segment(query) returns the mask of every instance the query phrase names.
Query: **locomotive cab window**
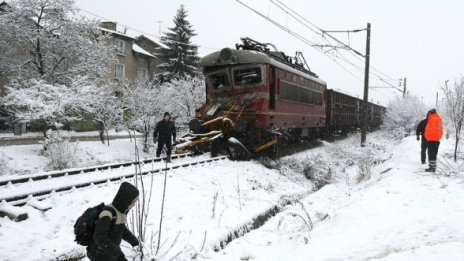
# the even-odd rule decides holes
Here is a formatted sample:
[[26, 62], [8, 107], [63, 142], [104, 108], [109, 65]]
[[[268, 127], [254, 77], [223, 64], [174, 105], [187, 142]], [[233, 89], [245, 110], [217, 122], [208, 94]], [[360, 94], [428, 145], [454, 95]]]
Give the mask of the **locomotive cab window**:
[[230, 85], [229, 75], [227, 71], [228, 70], [223, 70], [219, 71], [213, 72], [207, 75], [208, 84], [215, 90], [220, 90], [227, 89]]
[[233, 72], [234, 85], [236, 86], [257, 85], [261, 84], [263, 82], [262, 71], [260, 66], [253, 66], [255, 67], [250, 67], [240, 68], [234, 69]]

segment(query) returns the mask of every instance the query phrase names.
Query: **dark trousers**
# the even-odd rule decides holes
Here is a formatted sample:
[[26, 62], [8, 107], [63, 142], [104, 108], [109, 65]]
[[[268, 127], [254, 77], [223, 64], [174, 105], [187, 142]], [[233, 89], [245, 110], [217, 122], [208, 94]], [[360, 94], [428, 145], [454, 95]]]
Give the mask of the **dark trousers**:
[[156, 154], [157, 157], [160, 157], [161, 153], [162, 150], [165, 145], [166, 147], [166, 151], [167, 157], [169, 157], [170, 159], [172, 147], [171, 141], [170, 137], [169, 139], [160, 139], [158, 142]]
[[432, 169], [436, 169], [438, 148], [439, 148], [440, 142], [436, 141], [428, 141], [427, 144], [428, 153], [429, 161], [429, 167]]
[[427, 141], [423, 138], [422, 137], [421, 144], [421, 162], [424, 163], [426, 162], [426, 154], [427, 148], [428, 144], [427, 146]]

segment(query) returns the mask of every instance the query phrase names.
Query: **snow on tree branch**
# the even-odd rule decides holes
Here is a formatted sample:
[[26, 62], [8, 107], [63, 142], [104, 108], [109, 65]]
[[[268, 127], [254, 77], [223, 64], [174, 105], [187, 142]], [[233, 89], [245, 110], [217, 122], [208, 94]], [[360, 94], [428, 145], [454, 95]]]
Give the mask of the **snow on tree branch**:
[[188, 123], [195, 115], [195, 110], [201, 106], [205, 102], [206, 96], [204, 79], [200, 77], [185, 77], [187, 78], [175, 79], [170, 82], [164, 83], [160, 95], [162, 96], [160, 100], [164, 102], [163, 106], [167, 111], [174, 112], [173, 116], [176, 117], [176, 121], [182, 124]]
[[458, 145], [461, 137], [461, 133], [464, 122], [464, 77], [459, 78], [461, 79], [455, 81], [454, 86], [450, 87], [446, 86], [442, 87], [441, 88], [443, 92], [445, 100], [445, 105], [447, 117], [450, 120], [454, 130], [455, 139], [454, 160], [455, 162], [457, 159]]
[[64, 123], [79, 119], [79, 113], [88, 108], [88, 95], [94, 87], [83, 79], [78, 78], [72, 81], [72, 85], [68, 86], [57, 84], [49, 84], [42, 80], [37, 80], [33, 79], [25, 81], [16, 81], [6, 87], [6, 95], [2, 99], [5, 105], [9, 107], [15, 114], [18, 120], [32, 121], [37, 120], [45, 123], [47, 127], [54, 127], [59, 128]]
[[426, 117], [427, 111], [428, 111], [426, 106], [419, 98], [415, 96], [410, 97], [398, 98], [390, 102], [387, 108], [387, 112], [384, 125], [386, 129], [391, 130], [404, 131], [408, 133], [414, 130], [419, 122]]
[[42, 79], [50, 83], [58, 83], [62, 84], [69, 83], [71, 79], [77, 76], [85, 76], [95, 79], [104, 76], [108, 73], [108, 63], [115, 59], [114, 50], [107, 45], [106, 40], [107, 36], [102, 35], [97, 22], [83, 17], [79, 16], [72, 0], [14, 0], [9, 3], [11, 10], [0, 16], [0, 50], [2, 54], [0, 58], [0, 71], [5, 73], [10, 77], [18, 77], [22, 79]]

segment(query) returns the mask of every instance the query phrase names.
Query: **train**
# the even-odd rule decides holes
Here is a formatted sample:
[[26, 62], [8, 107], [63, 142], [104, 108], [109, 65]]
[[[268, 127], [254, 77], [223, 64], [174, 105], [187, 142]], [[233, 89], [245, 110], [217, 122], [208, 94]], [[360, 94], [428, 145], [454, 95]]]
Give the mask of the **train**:
[[[261, 43], [249, 38], [241, 38], [242, 42], [234, 48], [225, 48], [204, 57], [198, 62], [205, 78], [206, 102], [196, 110], [195, 117], [189, 124], [190, 133], [185, 137], [184, 142], [177, 145], [177, 151], [181, 153], [186, 150], [196, 152], [210, 151], [212, 155], [227, 154], [234, 159], [249, 159], [260, 155], [277, 156], [279, 148], [306, 139], [313, 139], [339, 132], [348, 132], [358, 130], [361, 124], [361, 114], [364, 104], [362, 100], [332, 89], [327, 89], [327, 83], [319, 78], [317, 74], [311, 71], [301, 53], [292, 58], [269, 43]], [[368, 129], [378, 128], [382, 123], [386, 108], [373, 103], [368, 103]]]

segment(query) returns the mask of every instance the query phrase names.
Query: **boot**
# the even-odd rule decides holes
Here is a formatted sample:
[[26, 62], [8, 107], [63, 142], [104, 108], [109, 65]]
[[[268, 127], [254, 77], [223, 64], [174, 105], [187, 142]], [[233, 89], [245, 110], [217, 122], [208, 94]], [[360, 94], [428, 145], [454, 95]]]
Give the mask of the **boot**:
[[436, 170], [436, 160], [429, 160], [429, 168], [424, 171], [428, 172], [435, 172]]
[[166, 162], [169, 163], [171, 162], [171, 157], [169, 154], [166, 158]]

